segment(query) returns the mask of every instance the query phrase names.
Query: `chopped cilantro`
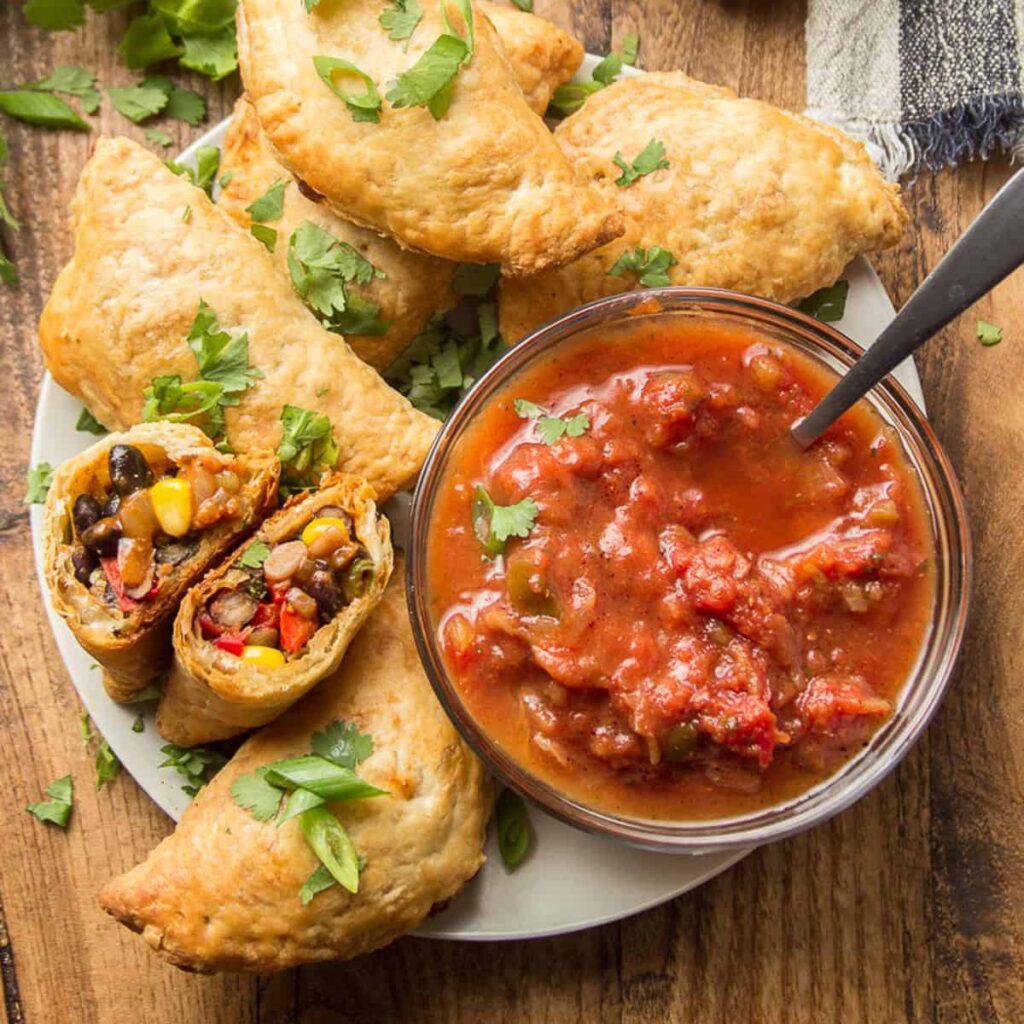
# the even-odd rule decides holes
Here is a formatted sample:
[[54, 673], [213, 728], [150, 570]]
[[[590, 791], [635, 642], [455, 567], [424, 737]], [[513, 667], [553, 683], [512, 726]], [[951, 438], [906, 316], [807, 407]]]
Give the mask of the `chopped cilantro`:
[[500, 265], [494, 264], [457, 263], [453, 277], [453, 288], [457, 294], [467, 296], [482, 296], [487, 294], [497, 282], [500, 276]]
[[218, 182], [219, 187], [222, 189], [226, 188], [234, 176], [234, 171], [231, 169], [222, 174]]
[[282, 790], [266, 781], [261, 772], [239, 776], [231, 783], [230, 792], [235, 804], [249, 811], [257, 821], [268, 821], [276, 815], [282, 798]]
[[89, 126], [70, 105], [53, 93], [27, 89], [0, 92], [0, 111], [22, 121], [50, 128], [65, 128], [89, 132]]
[[217, 146], [209, 145], [203, 145], [196, 152], [196, 175], [195, 184], [204, 190], [207, 194], [212, 196], [212, 190], [220, 162], [220, 151]]
[[[348, 106], [354, 121], [379, 123], [382, 101], [376, 85], [371, 77], [352, 63], [343, 59], [324, 56], [314, 56], [312, 60], [317, 73], [326, 86]], [[335, 79], [336, 72], [343, 76], [354, 76], [364, 83], [366, 89], [361, 92], [345, 91]]]
[[622, 51], [613, 51], [601, 60], [592, 73], [592, 81], [580, 83], [572, 82], [564, 84], [556, 88], [545, 115], [554, 118], [563, 118], [579, 110], [589, 96], [614, 82], [621, 71], [624, 64], [634, 65], [638, 56], [639, 38], [637, 34], [629, 34], [623, 38]]
[[999, 344], [1003, 338], [1003, 332], [1001, 327], [984, 320], [979, 319], [976, 323], [976, 335], [979, 341], [983, 346], [990, 347]]
[[161, 112], [163, 116], [169, 117], [184, 121], [192, 126], [196, 126], [205, 118], [206, 112], [205, 100], [199, 93], [193, 90], [177, 87], [166, 75], [154, 74], [147, 77], [139, 84], [143, 87], [160, 89], [167, 96], [168, 102]]
[[181, 40], [185, 51], [178, 62], [184, 67], [205, 75], [217, 82], [237, 69], [237, 50], [234, 23], [226, 25], [216, 33], [206, 34], [184, 35]]
[[26, 811], [32, 814], [41, 821], [53, 823], [61, 828], [66, 828], [69, 822], [73, 801], [71, 776], [67, 775], [49, 784], [43, 791], [48, 799], [41, 802], [31, 803], [26, 806]]
[[96, 788], [100, 789], [104, 785], [112, 781], [117, 777], [120, 767], [120, 763], [105, 739], [101, 739], [95, 755], [96, 783]]
[[661, 142], [652, 138], [631, 164], [626, 162], [620, 152], [616, 151], [613, 159], [623, 172], [621, 176], [615, 180], [615, 184], [623, 188], [629, 187], [641, 177], [651, 173], [656, 170], [669, 167], [669, 163], [665, 156], [665, 147]]
[[137, 15], [130, 24], [117, 49], [127, 67], [134, 69], [143, 68], [155, 63], [180, 56], [184, 52], [182, 47], [175, 42], [168, 31], [163, 17], [156, 11]]
[[132, 724], [131, 728], [134, 733], [143, 733], [145, 728], [143, 715], [137, 715]]
[[423, 9], [417, 0], [391, 0], [392, 7], [380, 14], [379, 21], [382, 27], [388, 31], [389, 38], [395, 41], [409, 40], [423, 16]]
[[22, 7], [25, 18], [32, 24], [49, 31], [65, 31], [77, 29], [84, 24], [84, 0], [27, 0]]
[[202, 747], [182, 747], [175, 744], [167, 744], [161, 747], [161, 752], [168, 756], [159, 766], [160, 768], [171, 767], [187, 779], [187, 784], [181, 788], [192, 797], [227, 763], [227, 758], [217, 751]]
[[27, 492], [23, 504], [44, 504], [53, 479], [54, 469], [48, 462], [42, 462], [29, 469], [26, 476]]
[[846, 280], [840, 280], [830, 287], [820, 289], [804, 299], [799, 304], [797, 308], [823, 322], [835, 322], [841, 320], [844, 316], [849, 284]]
[[621, 53], [625, 64], [632, 66], [636, 65], [639, 49], [640, 41], [638, 33], [631, 33], [623, 37]]
[[315, 411], [286, 404], [282, 409], [281, 420], [283, 429], [282, 438], [277, 450], [277, 455], [282, 464], [283, 487], [289, 490], [311, 487], [319, 475], [335, 466], [340, 452], [334, 440], [332, 427], [328, 417]]
[[299, 894], [300, 901], [303, 906], [308, 905], [316, 895], [338, 884], [333, 877], [328, 869], [321, 863], [310, 876], [300, 889]]
[[137, 124], [163, 111], [168, 103], [168, 96], [162, 89], [151, 86], [137, 85], [126, 87], [107, 87], [106, 92], [116, 110], [133, 122]]
[[144, 703], [161, 699], [162, 692], [158, 681], [150, 684], [127, 700], [123, 703], [132, 704]]
[[589, 419], [583, 412], [568, 418], [562, 418], [551, 416], [540, 406], [525, 399], [517, 398], [513, 403], [515, 411], [521, 418], [535, 420], [537, 434], [545, 444], [550, 445], [563, 436], [572, 438], [581, 436], [589, 427]]
[[171, 173], [188, 181], [195, 186], [196, 183], [196, 174], [192, 167], [177, 162], [166, 158], [163, 163]]
[[100, 436], [104, 435], [108, 432], [104, 426], [95, 418], [87, 408], [83, 406], [75, 425], [75, 429], [81, 432], [85, 432]]
[[164, 148], [170, 147], [173, 143], [172, 137], [159, 129], [147, 128], [144, 131], [145, 139], [152, 144], [158, 145]]
[[253, 221], [260, 222], [265, 222], [279, 219], [283, 213], [284, 191], [287, 183], [282, 180], [274, 183], [268, 190], [245, 209]]
[[646, 250], [640, 245], [631, 250], [626, 250], [608, 271], [607, 276], [623, 276], [628, 271], [635, 274], [641, 287], [653, 287], [671, 284], [668, 270], [678, 262], [669, 251], [659, 246], [653, 246]]
[[[179, 35], [213, 33], [233, 25], [237, 0], [150, 0], [151, 6], [165, 16], [173, 32]], [[123, 4], [125, 0], [112, 0]]]
[[492, 558], [504, 552], [508, 540], [512, 537], [524, 538], [529, 535], [540, 511], [533, 499], [528, 497], [511, 506], [498, 506], [482, 485], [476, 485], [471, 512], [474, 531], [486, 555]]
[[82, 109], [88, 114], [95, 114], [100, 104], [100, 95], [96, 87], [96, 76], [85, 70], [71, 65], [60, 65], [46, 78], [27, 84], [26, 88], [46, 92], [54, 92], [79, 98], [82, 103]]
[[90, 726], [90, 718], [87, 711], [83, 711], [79, 720], [79, 731], [84, 745], [88, 745], [94, 734], [93, 733]]
[[458, 36], [443, 34], [425, 51], [414, 65], [389, 84], [386, 96], [395, 108], [426, 106], [436, 121], [446, 113], [451, 102], [454, 79], [470, 52], [468, 43]]
[[533, 12], [533, 0], [513, 0], [514, 5], [524, 12]]
[[263, 224], [255, 223], [250, 225], [250, 232], [253, 237], [264, 245], [268, 252], [272, 253], [275, 251], [278, 234], [277, 230]]
[[337, 719], [323, 731], [314, 732], [311, 743], [313, 753], [336, 764], [353, 770], [373, 753], [374, 745], [372, 737], [368, 734], [361, 732], [356, 724]]
[[270, 549], [268, 545], [262, 541], [255, 540], [248, 545], [238, 560], [238, 567], [246, 569], [260, 569], [270, 553]]

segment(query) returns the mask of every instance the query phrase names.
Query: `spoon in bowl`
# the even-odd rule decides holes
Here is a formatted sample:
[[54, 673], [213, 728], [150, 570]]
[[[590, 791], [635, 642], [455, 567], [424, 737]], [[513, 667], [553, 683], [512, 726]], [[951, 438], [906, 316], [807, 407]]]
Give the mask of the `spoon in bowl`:
[[897, 366], [959, 314], [979, 299], [1024, 262], [1024, 172], [1023, 168], [1011, 178], [947, 253], [878, 338], [809, 414], [792, 426], [791, 434], [801, 448], [807, 448], [849, 408]]

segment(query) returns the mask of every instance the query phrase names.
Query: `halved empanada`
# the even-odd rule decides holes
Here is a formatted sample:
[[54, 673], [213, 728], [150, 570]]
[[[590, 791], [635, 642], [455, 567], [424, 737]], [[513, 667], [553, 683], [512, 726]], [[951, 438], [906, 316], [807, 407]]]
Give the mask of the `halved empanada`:
[[[504, 337], [513, 343], [544, 322], [585, 302], [639, 286], [635, 271], [609, 274], [621, 257], [637, 247], [666, 249], [676, 262], [667, 272], [672, 284], [725, 287], [788, 303], [834, 282], [854, 255], [895, 245], [907, 220], [896, 186], [885, 181], [861, 145], [835, 129], [687, 77], [678, 71], [627, 78], [591, 96], [581, 110], [560, 125], [554, 134], [565, 151], [608, 196], [618, 201], [625, 215], [626, 234], [565, 267], [522, 281], [504, 281], [501, 290], [501, 320]], [[624, 173], [614, 160], [617, 153], [630, 165], [653, 140], [662, 144], [668, 166], [639, 177], [625, 188], [615, 183]]]
[[[114, 700], [128, 701], [171, 664], [171, 623], [183, 595], [194, 582], [261, 519], [276, 501], [279, 470], [278, 461], [269, 450], [235, 457], [216, 451], [210, 439], [194, 426], [174, 423], [139, 424], [126, 432], [109, 434], [56, 469], [44, 512], [43, 567], [54, 608], [66, 622], [83, 648], [103, 666], [105, 688]], [[169, 513], [179, 520], [169, 536], [153, 510], [171, 501]], [[121, 475], [111, 474], [111, 451], [121, 468]]]
[[456, 302], [451, 284], [454, 265], [448, 261], [402, 249], [394, 241], [341, 218], [314, 192], [303, 193], [287, 171], [275, 159], [263, 136], [252, 104], [243, 96], [236, 104], [222, 152], [220, 170], [231, 177], [217, 203], [248, 231], [252, 220], [246, 208], [278, 182], [285, 181], [282, 216], [267, 223], [278, 232], [274, 258], [283, 274], [291, 280], [288, 262], [290, 237], [307, 220], [357, 251], [385, 275], [365, 285], [351, 284], [346, 288], [381, 308], [377, 317], [389, 325], [385, 334], [375, 336], [346, 335], [347, 343], [358, 356], [377, 369], [384, 369], [403, 351], [435, 312], [446, 310]]
[[[378, 512], [371, 488], [361, 479], [341, 474], [325, 478], [315, 492], [296, 497], [259, 527], [255, 535], [187, 592], [173, 624], [174, 664], [164, 686], [156, 721], [158, 731], [166, 740], [186, 747], [227, 738], [272, 721], [337, 667], [354, 636], [380, 601], [391, 573], [393, 560], [388, 520]], [[269, 580], [264, 568], [275, 561], [286, 569]], [[313, 551], [302, 539], [307, 530], [316, 534]], [[313, 603], [304, 615], [297, 602]], [[292, 587], [299, 591], [298, 602], [292, 598]]]
[[[473, 56], [455, 75], [447, 109], [437, 121], [424, 105], [396, 107], [384, 98], [378, 123], [351, 108], [320, 79], [313, 57], [340, 58], [370, 78], [381, 96], [386, 96], [391, 81], [410, 69], [445, 32], [440, 0], [429, 0], [408, 45], [391, 39], [378, 20], [384, 6], [375, 0], [320, 3], [307, 12], [305, 5], [268, 0], [242, 0], [238, 8], [239, 59], [246, 88], [277, 158], [302, 181], [326, 198], [340, 215], [393, 237], [402, 245], [453, 260], [501, 264], [505, 273], [519, 276], [562, 264], [622, 233], [618, 208], [566, 159], [539, 116], [528, 107], [492, 24], [478, 11], [472, 19]], [[471, 33], [456, 2], [447, 0], [445, 8], [453, 32], [467, 39]], [[368, 88], [348, 76], [343, 87], [358, 93]]]
[[101, 422], [117, 429], [141, 420], [144, 391], [154, 377], [178, 374], [186, 382], [198, 377], [197, 361], [186, 340], [202, 300], [210, 306], [226, 333], [247, 335], [249, 363], [265, 375], [241, 394], [238, 406], [226, 408], [226, 434], [234, 449], [276, 448], [282, 437], [281, 411], [286, 404], [328, 415], [340, 453], [335, 468], [365, 477], [381, 499], [413, 480], [437, 431], [436, 421], [418, 412], [351, 351], [341, 337], [326, 330], [314, 319], [266, 249], [211, 203], [204, 192], [168, 171], [159, 159], [127, 139], [100, 139], [83, 171], [72, 206], [75, 254], [58, 278], [42, 316], [38, 333], [47, 365], [60, 385], [83, 400]]
[[[140, 865], [108, 884], [100, 895], [101, 907], [144, 937], [153, 949], [177, 966], [194, 971], [242, 971], [265, 973], [312, 962], [348, 958], [380, 948], [421, 922], [434, 906], [450, 899], [483, 864], [482, 844], [491, 801], [489, 781], [437, 702], [418, 659], [404, 600], [402, 566], [398, 564], [386, 597], [356, 637], [339, 671], [274, 723], [248, 740], [224, 769], [198, 795], [174, 831]], [[274, 761], [309, 753], [312, 734], [340, 719], [352, 723], [373, 738], [373, 753], [360, 767], [358, 774], [390, 795], [331, 805], [365, 862], [356, 895], [334, 886], [302, 904], [299, 891], [318, 865], [294, 818], [278, 827], [273, 820], [259, 821], [232, 799], [231, 786], [240, 777]]]

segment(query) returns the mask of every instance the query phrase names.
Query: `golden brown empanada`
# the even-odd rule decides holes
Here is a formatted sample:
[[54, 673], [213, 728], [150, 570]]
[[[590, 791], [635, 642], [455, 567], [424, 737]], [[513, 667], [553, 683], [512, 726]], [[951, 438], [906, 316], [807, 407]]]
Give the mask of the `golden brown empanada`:
[[204, 192], [168, 171], [159, 159], [127, 139], [100, 139], [83, 171], [72, 206], [75, 254], [56, 282], [39, 324], [40, 341], [48, 368], [63, 388], [82, 399], [102, 423], [118, 429], [141, 419], [144, 390], [155, 376], [178, 374], [187, 382], [198, 377], [197, 361], [186, 340], [202, 299], [217, 313], [223, 331], [247, 334], [250, 364], [264, 374], [226, 413], [227, 438], [236, 450], [277, 447], [282, 436], [281, 411], [286, 403], [328, 415], [340, 450], [337, 469], [365, 477], [381, 499], [413, 480], [437, 430], [436, 421], [418, 412], [350, 351], [343, 339], [319, 325], [264, 247], [209, 201]]
[[[678, 71], [626, 78], [590, 97], [581, 110], [563, 122], [554, 133], [565, 151], [624, 210], [626, 235], [569, 265], [526, 280], [504, 281], [501, 288], [501, 321], [504, 337], [513, 343], [544, 322], [583, 303], [638, 286], [637, 276], [628, 270], [618, 277], [608, 273], [623, 254], [637, 246], [666, 248], [677, 262], [668, 272], [672, 284], [725, 287], [788, 303], [834, 282], [854, 255], [895, 245], [907, 220], [896, 186], [885, 181], [861, 145], [835, 129], [687, 77]], [[617, 152], [630, 164], [653, 139], [663, 144], [669, 166], [643, 176], [625, 188], [614, 183], [622, 172], [613, 160]]]
[[382, 336], [345, 335], [349, 345], [358, 356], [379, 370], [388, 366], [416, 336], [435, 312], [447, 309], [456, 301], [451, 285], [454, 264], [436, 257], [405, 251], [392, 240], [340, 218], [324, 201], [311, 198], [315, 193], [304, 194], [276, 160], [262, 136], [253, 106], [244, 96], [236, 104], [222, 152], [220, 171], [232, 174], [228, 185], [222, 189], [218, 203], [247, 231], [252, 219], [245, 209], [279, 181], [285, 181], [282, 217], [267, 223], [279, 233], [273, 257], [284, 274], [291, 280], [288, 264], [289, 238], [306, 219], [341, 241], [350, 245], [385, 275], [366, 285], [351, 285], [347, 287], [380, 307], [379, 318], [390, 325]]
[[545, 112], [556, 88], [572, 79], [580, 66], [585, 53], [582, 43], [550, 22], [533, 14], [487, 0], [478, 0], [476, 10], [486, 15], [496, 30], [518, 83], [531, 109], [542, 116]]
[[[392, 570], [393, 558], [388, 520], [378, 512], [371, 488], [359, 478], [336, 473], [322, 481], [315, 492], [296, 497], [269, 519], [233, 555], [211, 571], [186, 594], [173, 624], [174, 664], [163, 689], [156, 720], [157, 730], [169, 741], [187, 747], [227, 738], [272, 721], [325, 677], [336, 670], [351, 641], [381, 599]], [[260, 623], [282, 636], [279, 618], [282, 607], [267, 590], [262, 568], [239, 565], [256, 541], [273, 551], [275, 546], [300, 540], [304, 529], [319, 516], [334, 516], [339, 508], [351, 525], [351, 541], [343, 546], [344, 567], [358, 573], [358, 585], [343, 605], [333, 604], [333, 618], [321, 624], [306, 643], [283, 664], [268, 667], [244, 660], [233, 652], [218, 648], [203, 630], [203, 618], [214, 599], [237, 591], [236, 608], [228, 605], [224, 627], [210, 614], [206, 627], [248, 644], [266, 645], [257, 633]], [[308, 552], [298, 572], [310, 571], [316, 563]], [[334, 597], [343, 595], [325, 562]], [[256, 618], [262, 611], [274, 616], [263, 624]], [[231, 629], [232, 616], [246, 618]], [[277, 591], [283, 595], [289, 584], [285, 583]], [[306, 594], [317, 592], [308, 582]]]
[[[43, 560], [44, 574], [55, 610], [61, 615], [82, 647], [102, 665], [104, 685], [113, 700], [128, 701], [171, 664], [171, 621], [186, 590], [263, 517], [276, 501], [279, 463], [269, 450], [231, 457], [215, 450], [209, 438], [194, 426], [174, 423], [139, 424], [126, 432], [109, 434], [58, 467], [48, 493], [44, 515]], [[117, 522], [118, 508], [97, 510], [112, 500], [127, 506], [127, 498], [118, 495], [111, 482], [109, 455], [114, 446], [130, 446], [142, 454], [157, 478], [170, 471], [183, 482], [200, 467], [216, 482], [218, 473], [228, 473], [235, 488], [232, 513], [191, 529], [182, 537], [162, 537], [151, 552], [154, 589], [143, 597], [126, 600], [117, 554], [118, 540], [113, 538], [108, 561], [89, 554], [76, 527], [75, 503], [81, 498], [95, 502], [87, 523], [102, 518]], [[152, 501], [146, 500], [134, 519], [150, 519]], [[190, 500], [196, 505], [196, 488], [191, 488]], [[81, 569], [75, 558], [88, 559]], [[193, 506], [192, 519], [199, 521]]]
[[[264, 973], [312, 962], [348, 958], [377, 949], [419, 924], [435, 905], [450, 899], [483, 864], [482, 844], [491, 801], [489, 780], [438, 704], [418, 660], [405, 605], [400, 563], [385, 598], [355, 639], [339, 671], [278, 720], [248, 740], [229, 763], [198, 795], [174, 831], [143, 863], [108, 884], [100, 895], [101, 907], [144, 937], [151, 947], [180, 968], [208, 972], [224, 970]], [[271, 820], [262, 823], [233, 801], [229, 791], [234, 780], [270, 762], [309, 753], [312, 733], [342, 718], [374, 738], [374, 754], [360, 766], [359, 774], [391, 795], [332, 805], [365, 862], [356, 895], [334, 885], [303, 906], [298, 892], [319, 864], [293, 818], [279, 827]]]
[[[453, 260], [501, 264], [505, 273], [519, 276], [562, 264], [621, 233], [621, 217], [615, 205], [566, 159], [542, 121], [524, 99], [492, 24], [478, 10], [473, 20], [474, 52], [455, 76], [448, 109], [437, 121], [425, 106], [396, 107], [384, 98], [379, 123], [354, 119], [354, 111], [321, 80], [312, 60], [319, 55], [348, 61], [371, 78], [383, 98], [391, 81], [410, 69], [444, 32], [440, 0], [426, 0], [423, 16], [407, 46], [390, 39], [378, 19], [385, 6], [375, 0], [321, 3], [308, 12], [303, 5], [267, 0], [242, 0], [238, 8], [239, 59], [245, 85], [276, 156], [293, 174], [326, 198], [341, 216], [394, 237], [401, 245]], [[457, 4], [448, 0], [446, 10], [454, 31], [465, 38], [469, 34]], [[348, 77], [344, 88], [361, 93], [366, 87]]]

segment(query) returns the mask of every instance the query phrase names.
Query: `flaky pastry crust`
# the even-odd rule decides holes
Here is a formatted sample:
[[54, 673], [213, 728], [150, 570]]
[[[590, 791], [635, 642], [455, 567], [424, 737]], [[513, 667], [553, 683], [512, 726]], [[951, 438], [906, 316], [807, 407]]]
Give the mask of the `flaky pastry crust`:
[[[564, 121], [554, 133], [568, 156], [608, 195], [617, 198], [626, 220], [624, 237], [560, 269], [525, 280], [502, 282], [500, 309], [503, 336], [513, 343], [546, 321], [584, 303], [637, 286], [635, 275], [609, 276], [608, 272], [623, 253], [636, 246], [667, 248], [679, 262], [668, 271], [672, 284], [729, 288], [788, 303], [833, 283], [854, 256], [897, 244], [907, 220], [897, 186], [885, 181], [860, 144], [837, 130], [755, 100], [739, 98], [730, 90], [701, 83], [677, 71], [626, 78], [590, 97], [580, 111]], [[623, 188], [614, 183], [622, 172], [613, 159], [617, 151], [631, 162], [653, 138], [664, 144], [668, 165]]]

